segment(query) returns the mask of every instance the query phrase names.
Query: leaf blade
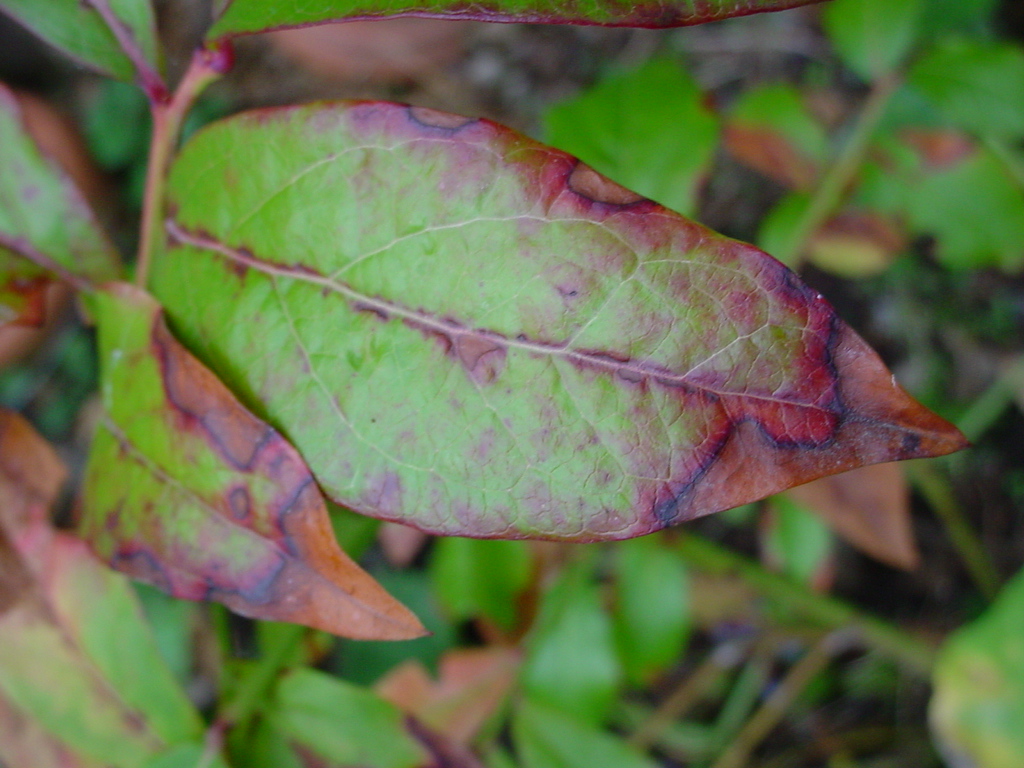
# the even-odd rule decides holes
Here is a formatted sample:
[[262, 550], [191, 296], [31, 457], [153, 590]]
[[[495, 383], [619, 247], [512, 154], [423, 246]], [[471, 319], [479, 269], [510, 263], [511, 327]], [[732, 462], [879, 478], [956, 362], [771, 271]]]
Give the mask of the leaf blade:
[[492, 123], [390, 104], [362, 102], [264, 111], [222, 122], [194, 139], [174, 167], [170, 184], [172, 249], [156, 262], [154, 284], [183, 337], [244, 397], [290, 434], [329, 497], [366, 514], [445, 534], [586, 540], [626, 538], [752, 500], [813, 477], [855, 465], [956, 450], [964, 444], [956, 431], [896, 389], [875, 354], [787, 269], [756, 249], [718, 236], [604, 178], [576, 160]]
[[507, 0], [479, 3], [470, 8], [462, 4], [440, 0], [419, 4], [378, 0], [359, 2], [351, 0], [316, 0], [312, 2], [286, 4], [269, 0], [229, 0], [221, 4], [223, 13], [208, 33], [207, 40], [280, 28], [348, 20], [398, 16], [414, 16], [502, 22], [567, 23], [646, 27], [673, 27], [700, 23], [738, 15], [785, 9], [808, 4], [819, 0], [714, 0], [708, 3], [685, 0], [676, 3], [652, 2], [627, 7], [611, 2], [545, 4]]
[[[185, 599], [217, 599], [240, 613], [260, 618], [299, 622], [348, 636], [383, 639], [415, 637], [423, 632], [418, 622], [337, 547], [322, 499], [301, 458], [279, 434], [247, 412], [210, 372], [197, 361], [168, 333], [159, 307], [147, 294], [123, 284], [114, 284], [97, 297], [106, 417], [96, 436], [86, 477], [81, 530], [103, 556], [117, 568]], [[116, 465], [124, 470], [115, 478], [107, 468]]]
[[30, 0], [1, 0], [0, 8], [44, 40], [90, 68], [122, 80], [131, 80], [138, 74], [143, 84], [159, 81], [160, 59], [153, 10], [148, 0], [49, 0], [45, 4]]
[[120, 272], [119, 258], [97, 223], [91, 210], [73, 181], [58, 165], [43, 153], [33, 139], [18, 101], [10, 90], [0, 84], [0, 144], [5, 148], [0, 157], [0, 252], [30, 260], [32, 266], [18, 268], [15, 274], [21, 280], [43, 279], [51, 272], [79, 286], [114, 279]]

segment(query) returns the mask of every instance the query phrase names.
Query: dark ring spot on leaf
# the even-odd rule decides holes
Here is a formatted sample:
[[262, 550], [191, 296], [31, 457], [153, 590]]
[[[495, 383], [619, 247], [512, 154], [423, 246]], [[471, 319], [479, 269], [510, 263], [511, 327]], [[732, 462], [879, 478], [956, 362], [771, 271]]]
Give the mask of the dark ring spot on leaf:
[[408, 110], [409, 115], [413, 121], [421, 125], [432, 128], [442, 129], [449, 132], [456, 132], [469, 125], [477, 122], [477, 119], [448, 113], [425, 107], [410, 106]]
[[647, 199], [637, 193], [624, 187], [601, 174], [583, 162], [578, 162], [569, 175], [567, 182], [568, 188], [579, 195], [595, 202], [623, 206], [640, 202]]

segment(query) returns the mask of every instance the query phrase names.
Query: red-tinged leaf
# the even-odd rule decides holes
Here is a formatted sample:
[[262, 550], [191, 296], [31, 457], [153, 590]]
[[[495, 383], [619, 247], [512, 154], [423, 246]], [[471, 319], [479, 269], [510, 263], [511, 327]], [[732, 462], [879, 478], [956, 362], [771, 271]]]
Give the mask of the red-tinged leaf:
[[[79, 540], [52, 531], [41, 521], [19, 533], [16, 552], [35, 578], [22, 592], [19, 600], [0, 615], [0, 706], [12, 707], [38, 726], [55, 748], [62, 747], [87, 763], [122, 768], [140, 768], [171, 744], [201, 737], [201, 721], [161, 658], [133, 591], [125, 579], [103, 567]], [[0, 744], [0, 757], [10, 758]]]
[[828, 303], [781, 264], [751, 246], [722, 237], [612, 182], [573, 158], [490, 122], [387, 103], [356, 102], [267, 110], [233, 117], [200, 132], [183, 151], [172, 170], [169, 188], [171, 247], [156, 262], [153, 283], [180, 333], [240, 394], [293, 440], [329, 497], [354, 510], [439, 533], [489, 537], [589, 540], [627, 538], [750, 501], [817, 477], [870, 463], [947, 453], [966, 445], [958, 431], [904, 394], [869, 347], [837, 317]]
[[44, 518], [63, 481], [64, 470], [51, 449], [18, 415], [0, 410], [0, 649], [0, 759], [13, 768], [104, 766], [139, 768], [169, 745], [201, 736], [200, 719], [163, 663], [136, 598], [127, 581], [100, 565], [80, 541], [54, 531]]
[[4, 696], [0, 693], [0, 759], [7, 768], [106, 768], [102, 762], [77, 755], [50, 734], [37, 723], [9, 702]]
[[43, 153], [32, 132], [40, 132], [38, 117], [31, 126], [16, 96], [0, 84], [0, 192], [0, 284], [6, 284], [8, 292], [13, 285], [30, 285], [56, 275], [79, 287], [116, 278], [121, 268], [117, 254], [98, 226], [88, 205], [69, 174], [61, 165]]
[[861, 211], [849, 211], [830, 219], [813, 236], [808, 246], [808, 259], [819, 268], [845, 278], [860, 279], [876, 275], [884, 271], [906, 247], [906, 236], [893, 220], [877, 213]]
[[433, 17], [498, 22], [562, 23], [659, 28], [698, 24], [728, 17], [786, 9], [819, 1], [815, 0], [650, 0], [634, 4], [625, 4], [608, 0], [560, 0], [554, 3], [536, 1], [488, 0], [471, 5], [451, 0], [425, 0], [419, 3], [376, 0], [220, 0], [222, 14], [208, 34], [209, 40], [285, 27], [293, 27], [337, 21], [399, 16]]
[[86, 478], [81, 531], [112, 566], [181, 598], [218, 600], [243, 615], [301, 623], [355, 638], [402, 639], [422, 635], [421, 624], [337, 547], [323, 499], [300, 456], [278, 433], [247, 411], [216, 377], [170, 335], [158, 304], [148, 295], [125, 284], [112, 284], [94, 300], [99, 327], [104, 415], [94, 443]]
[[737, 159], [785, 185], [798, 190], [807, 190], [813, 185], [828, 157], [828, 144], [824, 129], [805, 104], [804, 95], [797, 89], [786, 84], [755, 88], [742, 94], [732, 108], [724, 132], [725, 145]]
[[866, 553], [892, 566], [909, 570], [916, 568], [919, 560], [912, 529], [908, 490], [902, 468], [897, 464], [885, 463], [859, 469], [825, 478], [792, 489], [786, 493], [798, 503], [819, 515], [845, 539]]
[[37, 522], [44, 521], [66, 478], [67, 471], [51, 445], [36, 432], [23, 416], [8, 409], [0, 408], [0, 527], [5, 527], [13, 535]]
[[451, 651], [441, 658], [437, 680], [432, 679], [424, 666], [416, 660], [409, 661], [397, 667], [375, 685], [375, 690], [379, 695], [415, 717], [426, 726], [457, 744], [468, 745], [484, 725], [505, 702], [515, 680], [521, 655], [513, 648], [495, 646], [486, 648], [464, 648]]

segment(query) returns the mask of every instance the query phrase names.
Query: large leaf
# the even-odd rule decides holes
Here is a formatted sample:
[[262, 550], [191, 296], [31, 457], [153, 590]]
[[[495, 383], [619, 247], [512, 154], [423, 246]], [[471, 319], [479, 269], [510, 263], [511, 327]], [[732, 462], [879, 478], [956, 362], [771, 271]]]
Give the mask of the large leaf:
[[625, 4], [607, 0], [540, 2], [536, 0], [491, 0], [471, 5], [451, 0], [427, 0], [419, 4], [402, 0], [231, 0], [220, 0], [218, 5], [225, 10], [208, 34], [208, 39], [257, 32], [280, 27], [291, 27], [351, 19], [391, 16], [414, 16], [465, 19], [498, 22], [568, 23], [645, 27], [671, 27], [701, 23], [732, 16], [784, 9], [808, 4], [819, 0], [681, 0], [674, 2], [651, 0], [635, 4]]
[[48, 43], [60, 49], [83, 64], [105, 74], [124, 80], [132, 80], [137, 71], [143, 84], [149, 86], [159, 82], [160, 57], [153, 10], [148, 0], [11, 0], [0, 0], [0, 9], [19, 21]]
[[718, 121], [694, 79], [678, 62], [666, 58], [653, 60], [638, 70], [609, 77], [579, 96], [550, 108], [544, 117], [546, 141], [576, 156], [600, 172], [676, 211], [689, 215], [693, 213], [699, 188], [706, 179], [718, 144]]
[[51, 449], [19, 415], [0, 411], [0, 663], [0, 758], [13, 767], [140, 766], [173, 744], [202, 737], [200, 719], [162, 661], [134, 593], [125, 579], [103, 567], [78, 540], [52, 530], [45, 516], [59, 489], [65, 472]]
[[1024, 570], [1003, 589], [996, 601], [981, 618], [955, 633], [943, 647], [933, 677], [935, 693], [930, 706], [930, 721], [937, 739], [953, 766], [974, 766], [978, 768], [1016, 768], [1024, 763], [1024, 654], [1020, 639], [1024, 631]]
[[169, 186], [172, 246], [156, 263], [152, 284], [187, 343], [296, 444], [329, 497], [364, 514], [405, 522], [429, 531], [482, 537], [627, 538], [758, 498], [797, 483], [862, 464], [950, 452], [965, 445], [958, 432], [905, 395], [866, 344], [838, 319], [826, 301], [775, 260], [754, 248], [716, 235], [605, 178], [573, 158], [490, 122], [386, 103], [360, 102], [267, 110], [230, 118], [197, 135], [175, 163]]
[[337, 547], [323, 500], [300, 456], [278, 433], [246, 411], [220, 382], [168, 333], [159, 307], [150, 296], [125, 284], [113, 284], [94, 301], [99, 327], [104, 415], [92, 448], [84, 489], [82, 532], [111, 564], [180, 598], [219, 600], [240, 613], [260, 618], [298, 622], [352, 637], [393, 639], [419, 636], [423, 631], [416, 619]]
[[79, 284], [114, 279], [120, 270], [117, 254], [98, 226], [89, 207], [70, 178], [54, 161], [43, 155], [27, 129], [19, 103], [12, 92], [0, 84], [0, 193], [0, 284], [0, 299], [17, 311], [24, 311], [24, 305], [10, 299], [10, 295], [25, 294], [26, 288], [44, 282], [49, 274], [57, 274]]

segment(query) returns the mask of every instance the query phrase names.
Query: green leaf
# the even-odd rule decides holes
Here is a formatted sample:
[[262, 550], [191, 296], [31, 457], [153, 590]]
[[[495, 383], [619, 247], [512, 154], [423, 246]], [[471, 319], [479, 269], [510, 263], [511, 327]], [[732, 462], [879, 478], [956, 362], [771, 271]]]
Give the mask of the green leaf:
[[913, 67], [908, 76], [910, 84], [930, 100], [951, 125], [984, 136], [1011, 139], [1024, 137], [1024, 49], [1015, 44], [964, 40], [951, 40], [929, 50]]
[[296, 669], [282, 678], [269, 705], [268, 716], [275, 730], [294, 743], [311, 751], [334, 768], [425, 768], [430, 764], [428, 751], [406, 728], [404, 715], [398, 708], [378, 697], [371, 691], [311, 669]]
[[773, 498], [771, 502], [774, 519], [767, 531], [764, 543], [769, 559], [780, 566], [780, 570], [795, 580], [810, 585], [814, 580], [833, 547], [833, 538], [830, 528], [808, 508], [784, 494]]
[[569, 156], [489, 122], [375, 101], [266, 110], [233, 117], [199, 132], [177, 159], [169, 183], [171, 247], [155, 261], [152, 283], [182, 338], [240, 394], [293, 440], [329, 497], [353, 510], [443, 534], [588, 540], [632, 537], [860, 464], [953, 451], [964, 444], [950, 426], [910, 401], [865, 344], [837, 318], [825, 301], [774, 260], [749, 246], [722, 237], [625, 189]]
[[960, 35], [972, 33], [982, 35], [989, 31], [993, 12], [1000, 0], [928, 0], [928, 11], [924, 16], [921, 23], [924, 33], [932, 36], [951, 32]]
[[[44, 279], [52, 273], [81, 286], [115, 279], [121, 271], [118, 256], [98, 225], [82, 195], [68, 176], [55, 162], [44, 156], [28, 132], [21, 110], [13, 93], [0, 84], [0, 191], [0, 264], [7, 265], [2, 280], [10, 288], [12, 279], [18, 284]], [[13, 255], [27, 259], [32, 263], [19, 264]]]
[[545, 592], [538, 617], [527, 642], [527, 654], [521, 674], [521, 684], [533, 699], [572, 713], [577, 719], [596, 724], [605, 719], [610, 711], [621, 683], [622, 671], [615, 646], [611, 618], [602, 606], [600, 593], [589, 577], [590, 569], [583, 563], [568, 569], [553, 586]]
[[1011, 580], [983, 616], [950, 637], [942, 649], [933, 674], [934, 693], [929, 714], [934, 735], [952, 765], [969, 765], [978, 768], [1016, 768], [1024, 763], [1024, 653], [1020, 640], [1024, 632], [1024, 570]]
[[788, 186], [805, 190], [813, 185], [829, 155], [829, 146], [825, 130], [806, 107], [803, 96], [799, 90], [791, 85], [781, 84], [756, 87], [743, 92], [738, 98], [730, 111], [725, 133], [726, 143], [731, 152], [747, 164]]
[[208, 33], [207, 40], [283, 27], [291, 27], [351, 19], [391, 16], [417, 16], [513, 22], [596, 24], [615, 26], [670, 27], [700, 23], [733, 16], [789, 8], [818, 1], [814, 0], [682, 0], [670, 4], [648, 1], [634, 5], [625, 5], [607, 0], [589, 0], [578, 2], [541, 3], [536, 0], [490, 0], [470, 6], [450, 0], [432, 0], [418, 4], [397, 0], [254, 0], [221, 0], [217, 3], [223, 14]]
[[516, 709], [513, 721], [513, 739], [523, 768], [656, 768], [656, 763], [642, 755], [621, 739], [575, 718], [564, 712], [530, 700], [524, 700]]
[[1024, 268], [1024, 191], [1010, 174], [1006, 166], [987, 149], [981, 148], [950, 167], [923, 174], [909, 191], [907, 214], [913, 231], [935, 236], [935, 256], [947, 267], [958, 269], [997, 267], [1010, 272], [1017, 272]]
[[825, 6], [822, 19], [825, 30], [844, 63], [868, 83], [898, 71], [918, 39], [925, 7], [923, 0], [835, 0]]
[[182, 599], [215, 599], [245, 615], [274, 620], [298, 622], [346, 636], [395, 639], [420, 636], [423, 627], [337, 547], [323, 500], [301, 458], [280, 435], [246, 411], [226, 388], [169, 334], [155, 300], [127, 284], [112, 284], [94, 297], [93, 310], [98, 320], [104, 413], [93, 444], [84, 484], [81, 530], [101, 555], [115, 567]]
[[656, 58], [637, 70], [607, 77], [596, 86], [573, 99], [551, 107], [544, 116], [544, 135], [549, 143], [576, 156], [600, 172], [673, 210], [689, 215], [694, 213], [697, 193], [708, 175], [718, 143], [719, 124], [696, 82], [677, 61]]
[[[168, 746], [201, 737], [201, 721], [162, 660], [131, 587], [124, 578], [103, 567], [80, 542], [64, 534], [53, 534], [40, 525], [29, 540], [31, 549], [23, 553], [31, 561], [33, 572], [47, 574], [19, 601], [0, 616], [0, 710], [10, 707], [33, 724], [36, 734], [57, 749], [66, 750], [83, 765], [103, 764], [124, 768], [140, 768]], [[10, 750], [20, 746], [1, 739], [0, 757], [14, 761]]]
[[0, 9], [19, 21], [41, 38], [83, 64], [100, 72], [122, 80], [132, 80], [138, 74], [141, 84], [148, 87], [159, 85], [160, 53], [156, 35], [154, 13], [148, 0], [14, 0], [0, 0]]
[[146, 763], [145, 768], [228, 768], [227, 764], [219, 755], [207, 753], [205, 744], [199, 742], [191, 744], [181, 744], [158, 756]]
[[795, 253], [794, 242], [797, 235], [797, 230], [811, 202], [810, 194], [802, 192], [793, 192], [783, 197], [769, 212], [760, 223], [757, 240], [759, 246], [768, 252]]
[[689, 581], [686, 568], [678, 552], [667, 547], [653, 536], [616, 544], [615, 555], [616, 598], [613, 618], [620, 660], [631, 682], [641, 684], [649, 682], [653, 675], [664, 670], [679, 658], [690, 631]]
[[528, 546], [521, 542], [449, 538], [441, 538], [435, 543], [430, 562], [430, 573], [438, 600], [457, 621], [478, 617], [486, 617], [505, 630], [512, 629], [517, 618], [516, 599], [527, 585], [531, 568], [531, 556]]

